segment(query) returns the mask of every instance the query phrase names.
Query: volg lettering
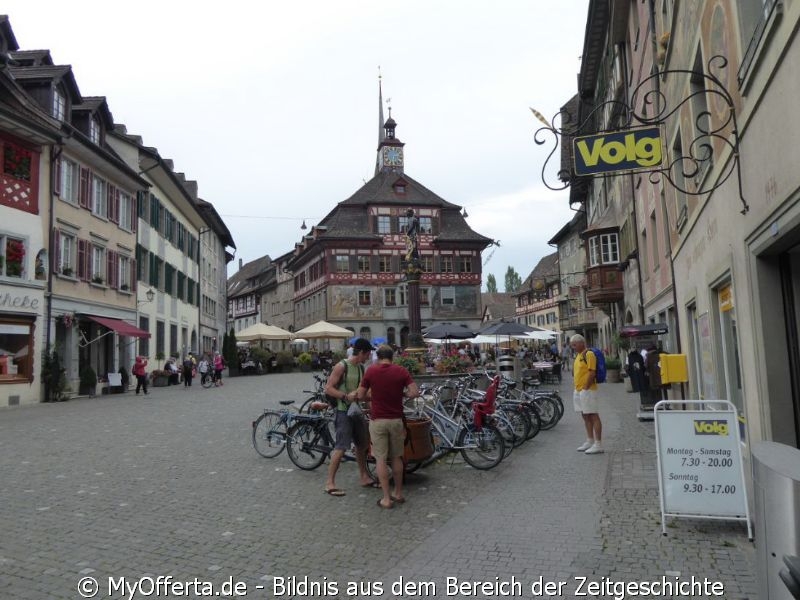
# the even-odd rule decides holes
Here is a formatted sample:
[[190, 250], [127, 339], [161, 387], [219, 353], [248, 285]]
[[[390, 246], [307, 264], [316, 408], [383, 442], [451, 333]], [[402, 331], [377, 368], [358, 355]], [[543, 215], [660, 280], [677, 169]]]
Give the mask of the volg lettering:
[[694, 425], [695, 435], [714, 435], [727, 436], [729, 433], [729, 429], [727, 420], [694, 420]]
[[658, 128], [654, 128], [584, 137], [575, 140], [576, 156], [576, 173], [580, 175], [618, 170], [653, 167], [662, 163], [662, 153], [660, 133]]

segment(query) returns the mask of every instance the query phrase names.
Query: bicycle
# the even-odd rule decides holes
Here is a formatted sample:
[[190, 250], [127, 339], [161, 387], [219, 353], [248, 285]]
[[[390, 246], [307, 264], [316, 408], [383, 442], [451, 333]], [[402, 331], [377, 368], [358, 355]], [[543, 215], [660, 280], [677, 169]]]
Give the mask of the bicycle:
[[201, 383], [202, 387], [207, 389], [213, 387], [216, 383], [216, 375], [214, 369], [209, 369], [204, 378], [203, 378], [201, 373]]
[[[332, 430], [332, 418], [322, 413], [314, 414], [300, 414], [293, 416], [294, 422], [286, 434], [286, 442], [287, 454], [294, 465], [303, 470], [313, 470], [320, 466], [330, 455], [334, 450], [335, 442]], [[355, 461], [357, 457], [350, 451], [346, 451], [342, 460], [347, 461]], [[367, 462], [374, 462], [374, 458], [367, 456]]]
[[287, 433], [294, 421], [294, 417], [297, 413], [287, 408], [293, 404], [293, 400], [282, 400], [278, 403], [285, 407], [277, 411], [271, 410], [265, 410], [252, 424], [252, 440], [255, 450], [262, 456], [266, 458], [275, 458], [286, 448]]

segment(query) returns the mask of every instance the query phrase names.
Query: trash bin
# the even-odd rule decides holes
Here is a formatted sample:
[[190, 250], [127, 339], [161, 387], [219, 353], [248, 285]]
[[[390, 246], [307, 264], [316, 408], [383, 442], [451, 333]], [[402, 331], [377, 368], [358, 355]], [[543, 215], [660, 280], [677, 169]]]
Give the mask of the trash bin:
[[514, 372], [514, 356], [505, 355], [498, 358], [498, 370], [504, 375], [508, 377], [513, 378]]
[[758, 597], [771, 600], [792, 600], [792, 596], [778, 574], [784, 566], [783, 557], [787, 555], [800, 555], [800, 464], [800, 450], [786, 445], [774, 442], [761, 442], [754, 445], [752, 454], [753, 460], [754, 508], [755, 538], [759, 592]]

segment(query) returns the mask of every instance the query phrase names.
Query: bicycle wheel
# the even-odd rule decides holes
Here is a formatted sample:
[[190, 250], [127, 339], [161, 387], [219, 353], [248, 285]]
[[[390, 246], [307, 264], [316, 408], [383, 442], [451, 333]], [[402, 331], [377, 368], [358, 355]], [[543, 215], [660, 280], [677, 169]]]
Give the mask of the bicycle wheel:
[[252, 432], [252, 440], [255, 450], [262, 456], [266, 458], [273, 458], [279, 455], [283, 450], [286, 445], [287, 429], [285, 419], [281, 413], [274, 411], [266, 411], [254, 422]]
[[557, 423], [559, 419], [559, 413], [557, 403], [551, 398], [545, 396], [543, 397], [537, 397], [534, 401], [538, 409], [541, 422], [541, 430], [548, 430], [554, 427]]
[[541, 421], [535, 405], [526, 403], [521, 405], [526, 412], [530, 423], [530, 429], [527, 438], [529, 440], [535, 438], [541, 430]]
[[287, 453], [291, 461], [299, 468], [303, 470], [314, 470], [324, 462], [328, 452], [319, 446], [325, 443], [320, 428], [326, 426], [324, 422], [315, 423], [299, 422], [291, 426], [287, 433]]
[[496, 466], [502, 461], [505, 451], [505, 444], [502, 436], [496, 428], [490, 425], [484, 425], [480, 431], [471, 431], [467, 428], [463, 428], [459, 434], [457, 445], [461, 447], [461, 453], [465, 461], [474, 468], [481, 470], [487, 470]]
[[504, 450], [504, 458], [508, 457], [516, 446], [516, 435], [513, 426], [505, 413], [499, 412], [499, 411], [488, 417], [486, 421], [497, 429], [503, 438], [505, 447]]
[[513, 405], [515, 406], [503, 407], [503, 411], [513, 428], [515, 436], [514, 444], [516, 448], [520, 446], [527, 440], [531, 426], [530, 420], [527, 411], [520, 405]]

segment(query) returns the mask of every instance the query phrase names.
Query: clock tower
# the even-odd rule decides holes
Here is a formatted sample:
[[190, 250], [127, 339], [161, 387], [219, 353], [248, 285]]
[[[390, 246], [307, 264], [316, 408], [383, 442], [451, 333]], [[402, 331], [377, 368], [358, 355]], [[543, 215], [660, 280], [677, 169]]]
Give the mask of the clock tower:
[[391, 115], [391, 105], [389, 108], [389, 118], [383, 123], [383, 114], [382, 91], [379, 86], [379, 118], [380, 122], [378, 153], [376, 164], [376, 174], [383, 171], [394, 171], [399, 173], [403, 173], [404, 161], [403, 151], [404, 143], [397, 139], [395, 134], [396, 124]]

